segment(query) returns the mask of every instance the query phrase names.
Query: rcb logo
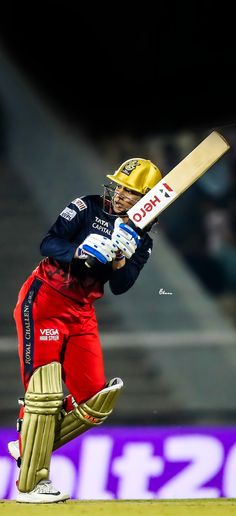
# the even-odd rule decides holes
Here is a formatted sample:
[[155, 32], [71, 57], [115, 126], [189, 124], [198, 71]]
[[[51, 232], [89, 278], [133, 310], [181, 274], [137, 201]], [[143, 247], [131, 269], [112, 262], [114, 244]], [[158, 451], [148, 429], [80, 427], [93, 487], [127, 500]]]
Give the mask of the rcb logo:
[[125, 164], [125, 165], [121, 172], [129, 176], [132, 171], [137, 167], [140, 166], [140, 162], [139, 164], [138, 160], [132, 160]]

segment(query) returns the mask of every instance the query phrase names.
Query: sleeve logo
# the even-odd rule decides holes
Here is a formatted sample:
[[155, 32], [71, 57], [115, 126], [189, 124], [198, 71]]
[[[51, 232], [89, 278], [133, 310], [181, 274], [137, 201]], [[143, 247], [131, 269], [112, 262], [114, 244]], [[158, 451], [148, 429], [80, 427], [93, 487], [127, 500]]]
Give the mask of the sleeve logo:
[[67, 207], [60, 213], [61, 217], [62, 217], [69, 221], [71, 221], [76, 215], [76, 211], [72, 209], [71, 209], [68, 207]]
[[80, 198], [76, 198], [76, 199], [72, 201], [72, 204], [75, 204], [79, 210], [80, 211], [81, 211], [87, 208], [87, 206], [85, 202]]

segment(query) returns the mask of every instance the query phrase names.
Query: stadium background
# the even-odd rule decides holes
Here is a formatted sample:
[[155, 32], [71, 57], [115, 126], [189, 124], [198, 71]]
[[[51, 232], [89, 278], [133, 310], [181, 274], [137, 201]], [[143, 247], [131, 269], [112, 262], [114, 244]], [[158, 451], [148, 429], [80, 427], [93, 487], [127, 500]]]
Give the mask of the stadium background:
[[[107, 376], [122, 376], [126, 388], [113, 415], [101, 432], [91, 432], [54, 460], [53, 471], [66, 470], [72, 497], [97, 498], [213, 497], [234, 496], [236, 420], [235, 381], [236, 270], [235, 181], [236, 137], [233, 64], [235, 45], [230, 27], [230, 12], [221, 13], [217, 21], [213, 20], [211, 1], [201, 11], [196, 2], [169, 9], [169, 5], [158, 7], [158, 15], [146, 8], [128, 15], [124, 6], [106, 12], [107, 21], [100, 5], [97, 12], [82, 9], [76, 2], [55, 2], [14, 5], [12, 1], [2, 8], [0, 23], [0, 108], [1, 232], [2, 240], [1, 263], [0, 415], [1, 421], [0, 466], [8, 472], [0, 488], [1, 498], [13, 498], [16, 469], [6, 452], [6, 443], [9, 436], [16, 438], [17, 398], [22, 395], [18, 366], [16, 337], [12, 313], [19, 286], [40, 258], [38, 247], [41, 238], [61, 208], [77, 195], [101, 192], [105, 173], [116, 168], [119, 163], [131, 156], [148, 156], [166, 173], [214, 128], [221, 128], [231, 141], [231, 152], [160, 217], [160, 225], [154, 237], [154, 251], [148, 265], [132, 291], [118, 299], [109, 293], [96, 305], [104, 349]], [[87, 481], [92, 472], [87, 468], [90, 454], [104, 465], [101, 485]], [[144, 462], [148, 467], [138, 480], [136, 473]], [[198, 479], [188, 466], [201, 465]]]

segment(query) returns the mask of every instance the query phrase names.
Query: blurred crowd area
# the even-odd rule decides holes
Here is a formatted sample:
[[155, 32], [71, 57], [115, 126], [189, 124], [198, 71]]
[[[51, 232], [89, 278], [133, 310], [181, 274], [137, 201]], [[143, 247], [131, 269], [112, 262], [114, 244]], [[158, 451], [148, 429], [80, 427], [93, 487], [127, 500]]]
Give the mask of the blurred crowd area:
[[[226, 132], [232, 147], [230, 151], [222, 158], [180, 198], [159, 216], [159, 229], [176, 249], [187, 265], [217, 302], [219, 306], [236, 327], [236, 126]], [[199, 143], [205, 138], [210, 131], [195, 133], [184, 133], [177, 136], [152, 136], [139, 138], [124, 134], [104, 140], [99, 142], [99, 146], [108, 163], [118, 165], [130, 157], [143, 157], [151, 159], [161, 170], [164, 176]]]
[[[159, 216], [159, 229], [176, 249], [187, 265], [199, 279], [206, 289], [217, 301], [220, 307], [236, 327], [236, 126], [232, 126], [223, 134], [229, 139], [231, 146], [230, 151], [222, 158], [200, 179], [167, 209]], [[150, 159], [159, 167], [164, 176], [175, 166], [208, 135], [211, 130], [194, 132], [188, 131], [178, 134], [154, 135], [133, 135], [120, 132], [116, 135], [112, 134], [110, 138], [97, 135], [93, 142], [100, 154], [111, 169], [105, 172], [114, 173], [114, 168], [130, 157], [142, 157]], [[10, 152], [8, 142], [9, 122], [2, 103], [0, 103], [0, 161], [8, 160]]]

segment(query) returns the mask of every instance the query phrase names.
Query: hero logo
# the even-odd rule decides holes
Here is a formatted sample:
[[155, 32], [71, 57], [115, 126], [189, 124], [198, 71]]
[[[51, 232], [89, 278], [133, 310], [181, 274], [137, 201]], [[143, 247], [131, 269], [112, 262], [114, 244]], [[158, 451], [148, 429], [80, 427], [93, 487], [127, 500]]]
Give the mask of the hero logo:
[[[135, 222], [139, 222], [150, 212], [157, 206], [164, 206], [168, 205], [176, 194], [174, 191], [167, 183], [163, 182], [160, 186], [158, 183], [158, 187], [156, 190], [158, 195], [149, 193], [153, 196], [150, 196], [149, 201], [144, 204], [139, 210], [133, 214], [132, 213], [132, 218]], [[137, 204], [138, 206], [139, 202], [141, 204], [140, 200]]]
[[50, 328], [48, 329], [40, 329], [40, 340], [59, 340], [59, 333], [58, 329], [54, 329]]

